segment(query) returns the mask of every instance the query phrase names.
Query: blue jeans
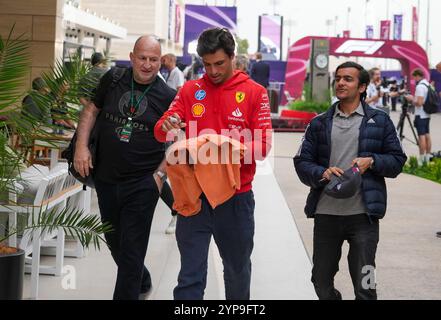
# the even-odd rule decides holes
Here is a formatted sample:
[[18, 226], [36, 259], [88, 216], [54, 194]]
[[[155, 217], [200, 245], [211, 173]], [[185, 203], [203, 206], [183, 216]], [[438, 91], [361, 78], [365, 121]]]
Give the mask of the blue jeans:
[[153, 216], [159, 196], [158, 188], [153, 176], [149, 175], [141, 178], [132, 179], [119, 184], [110, 184], [95, 178], [95, 184], [102, 221], [111, 223], [114, 231], [104, 234], [113, 258], [118, 267], [117, 278], [113, 298], [117, 300], [137, 300], [140, 293], [148, 290], [151, 285], [150, 275], [144, 264]]
[[181, 257], [181, 268], [178, 278], [178, 284], [174, 291], [174, 300], [203, 300], [206, 283], [208, 266], [207, 261], [210, 241], [213, 235], [221, 256], [224, 268], [224, 278], [227, 300], [248, 300], [250, 296], [251, 264], [251, 255], [253, 248], [254, 226], [254, 196], [252, 190], [244, 193], [234, 195], [231, 199], [216, 208], [212, 209], [205, 197], [201, 196], [202, 202], [201, 211], [196, 215], [189, 217], [178, 215], [176, 231], [176, 237]]

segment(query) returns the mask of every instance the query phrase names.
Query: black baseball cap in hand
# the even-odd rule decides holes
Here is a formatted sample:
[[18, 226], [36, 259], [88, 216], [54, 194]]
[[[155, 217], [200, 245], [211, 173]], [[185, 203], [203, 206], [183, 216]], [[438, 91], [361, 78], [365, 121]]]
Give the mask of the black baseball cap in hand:
[[330, 182], [326, 186], [324, 190], [327, 195], [339, 199], [344, 199], [349, 198], [355, 195], [357, 191], [360, 187], [362, 181], [360, 169], [356, 163], [354, 166], [348, 169], [339, 177], [335, 175], [332, 176]]

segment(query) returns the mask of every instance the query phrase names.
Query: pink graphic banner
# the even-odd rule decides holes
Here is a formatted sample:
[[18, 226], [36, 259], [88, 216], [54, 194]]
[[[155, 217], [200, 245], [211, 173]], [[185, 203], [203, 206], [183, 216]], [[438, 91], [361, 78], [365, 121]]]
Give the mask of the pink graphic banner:
[[321, 39], [328, 40], [330, 46], [329, 55], [336, 56], [355, 57], [368, 57], [375, 58], [396, 59], [401, 63], [403, 75], [410, 79], [409, 87], [413, 93], [416, 85], [411, 76], [412, 71], [417, 68], [421, 68], [425, 73], [425, 77], [429, 79], [428, 59], [425, 50], [415, 42], [411, 41], [385, 40], [364, 39], [356, 38], [312, 37], [311, 36], [300, 39], [289, 48], [289, 52], [285, 77], [285, 88], [295, 100], [301, 98], [307, 71], [308, 61], [310, 57], [311, 43], [312, 39]]
[[390, 38], [391, 21], [389, 20], [383, 20], [381, 21], [380, 32], [380, 39], [387, 40], [391, 39]]
[[418, 8], [414, 7], [412, 9], [412, 41], [418, 42], [418, 29], [419, 19], [417, 9]]

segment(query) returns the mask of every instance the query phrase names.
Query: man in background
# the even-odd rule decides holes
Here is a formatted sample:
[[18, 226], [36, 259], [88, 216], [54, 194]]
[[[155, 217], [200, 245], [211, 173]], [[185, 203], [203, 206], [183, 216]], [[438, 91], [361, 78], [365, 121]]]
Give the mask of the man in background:
[[270, 70], [270, 66], [266, 62], [262, 61], [262, 55], [259, 51], [256, 54], [256, 62], [252, 65], [251, 69], [250, 74], [251, 79], [263, 86], [264, 88], [268, 88], [269, 84]]
[[[38, 121], [42, 124], [50, 125], [52, 122], [51, 116], [49, 110], [44, 110], [39, 106], [37, 105], [32, 97], [32, 94], [28, 94], [22, 101], [22, 115], [26, 117], [32, 118]], [[50, 89], [44, 80], [40, 77], [36, 77], [32, 82], [32, 90], [42, 95], [46, 95], [50, 93]]]
[[419, 156], [418, 161], [419, 165], [430, 162], [432, 144], [431, 140], [430, 131], [430, 115], [425, 112], [423, 107], [428, 95], [429, 87], [430, 85], [427, 79], [424, 78], [424, 71], [420, 69], [416, 69], [412, 72], [412, 76], [417, 83], [415, 91], [415, 96], [409, 95], [405, 98], [415, 106], [415, 114], [414, 125], [416, 129], [418, 134], [419, 150]]
[[96, 52], [91, 56], [91, 60], [92, 68], [88, 73], [80, 82], [80, 95], [79, 99], [82, 105], [85, 106], [89, 103], [91, 99], [94, 95], [99, 82], [101, 78], [108, 70], [107, 65], [107, 61], [103, 54], [99, 53], [100, 52]]
[[248, 58], [247, 56], [242, 54], [243, 55], [237, 55], [235, 58], [235, 69], [239, 71], [241, 71], [248, 74], [249, 62]]
[[167, 69], [168, 73], [168, 75], [165, 80], [166, 80], [167, 85], [171, 88], [177, 91], [182, 87], [185, 81], [183, 72], [176, 66], [176, 63], [177, 59], [175, 55], [170, 53], [165, 55], [164, 55], [161, 60], [163, 66]]
[[373, 68], [369, 70], [370, 83], [367, 88], [366, 92], [367, 96], [365, 102], [373, 108], [385, 111], [387, 113], [389, 113], [389, 109], [383, 107], [382, 101], [384, 93], [383, 93], [381, 85], [381, 72], [379, 68]]

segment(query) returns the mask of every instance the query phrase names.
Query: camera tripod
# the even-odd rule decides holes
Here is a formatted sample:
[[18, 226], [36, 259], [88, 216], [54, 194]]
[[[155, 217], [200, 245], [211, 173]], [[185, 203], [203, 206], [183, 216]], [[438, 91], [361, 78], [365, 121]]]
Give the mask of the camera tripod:
[[[397, 126], [397, 130], [401, 141], [405, 139], [417, 145], [418, 146], [419, 145], [418, 138], [416, 132], [409, 115], [407, 111], [407, 106], [403, 106], [402, 113], [401, 113], [399, 121]], [[415, 140], [415, 142], [409, 139], [404, 136], [403, 132], [405, 121], [407, 119]]]

